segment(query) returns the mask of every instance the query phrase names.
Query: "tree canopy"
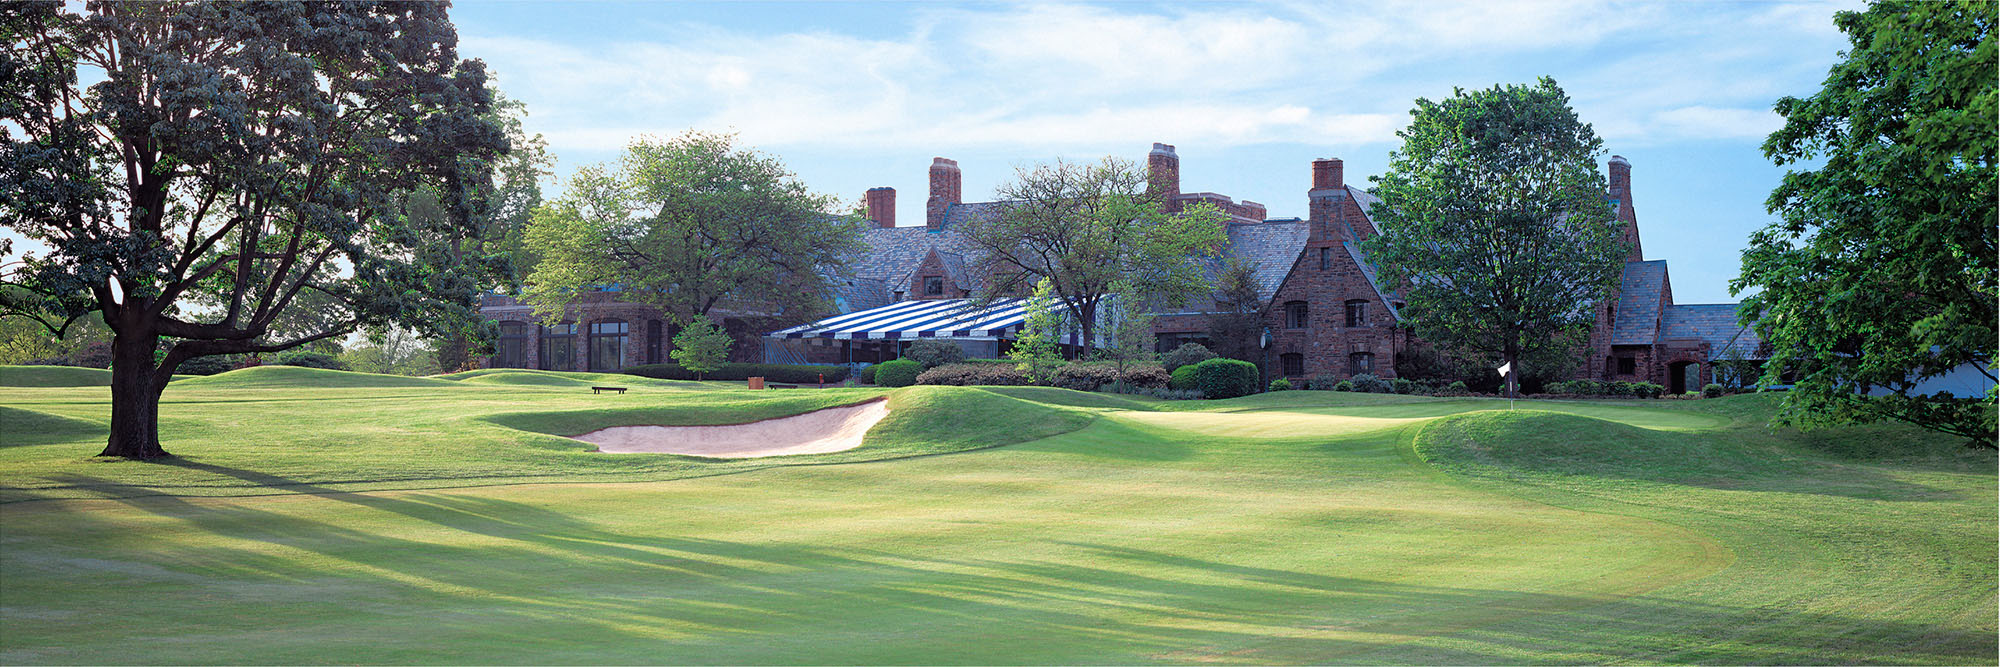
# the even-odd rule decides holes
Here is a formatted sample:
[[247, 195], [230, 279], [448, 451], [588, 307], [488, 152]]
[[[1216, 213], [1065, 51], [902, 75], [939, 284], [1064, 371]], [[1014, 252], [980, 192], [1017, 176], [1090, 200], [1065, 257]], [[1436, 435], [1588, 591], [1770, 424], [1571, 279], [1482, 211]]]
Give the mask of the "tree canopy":
[[1820, 91], [1807, 98], [1784, 97], [1774, 105], [1787, 123], [1764, 142], [1764, 153], [1779, 165], [1818, 166], [1791, 170], [1766, 203], [1780, 220], [1753, 235], [1732, 290], [1754, 292], [1745, 299], [1745, 317], [1772, 347], [1763, 382], [1776, 383], [1795, 378], [1778, 421], [1805, 427], [1893, 419], [1967, 437], [1990, 447], [1994, 441], [1994, 391], [1981, 401], [1919, 393], [1916, 383], [1958, 369], [1977, 369], [1993, 387], [1996, 338], [1996, 260], [2000, 222], [1996, 217], [1996, 60], [1992, 2], [1889, 2], [1834, 17], [1852, 43], [1844, 58], [1831, 69]]
[[1458, 90], [1444, 100], [1417, 99], [1411, 125], [1397, 134], [1405, 143], [1391, 155], [1389, 171], [1373, 179], [1381, 204], [1372, 208], [1380, 233], [1363, 244], [1387, 284], [1401, 285], [1408, 305], [1401, 310], [1420, 337], [1456, 355], [1502, 360], [1544, 375], [1568, 372], [1548, 365], [1571, 361], [1594, 322], [1594, 303], [1607, 295], [1621, 273], [1624, 252], [1597, 162], [1603, 143], [1570, 107], [1568, 97], [1552, 79], [1543, 78], [1533, 85], [1507, 85], [1474, 91]]
[[[46, 249], [5, 268], [6, 315], [33, 318], [54, 330], [95, 310], [113, 332], [113, 421], [105, 456], [163, 457], [157, 434], [157, 396], [181, 361], [203, 355], [269, 352], [346, 334], [358, 327], [404, 324], [435, 332], [476, 318], [476, 291], [504, 267], [487, 261], [441, 262], [452, 240], [467, 238], [488, 164], [507, 148], [504, 136], [486, 118], [491, 100], [482, 63], [457, 58], [457, 36], [442, 3], [93, 3], [80, 15], [48, 2], [10, 6], [0, 23], [7, 42], [0, 77], [0, 221]], [[268, 336], [305, 293], [324, 297], [325, 323], [281, 338]], [[426, 184], [440, 189], [450, 216], [421, 223], [402, 213], [403, 194]], [[80, 68], [101, 81], [82, 88]]]
[[540, 257], [527, 279], [526, 298], [545, 321], [562, 320], [583, 293], [616, 285], [623, 300], [651, 305], [683, 324], [722, 305], [797, 319], [814, 317], [828, 307], [832, 276], [845, 272], [847, 259], [861, 250], [859, 221], [836, 213], [836, 199], [812, 193], [774, 157], [736, 146], [731, 136], [689, 132], [667, 140], [642, 139], [629, 145], [619, 165], [583, 167], [568, 183], [564, 196], [534, 211], [527, 234], [527, 249]]
[[1198, 258], [1216, 255], [1227, 241], [1222, 214], [1210, 203], [1193, 204], [1176, 213], [1167, 211], [1166, 194], [1148, 185], [1145, 172], [1128, 161], [1108, 157], [1092, 165], [1062, 161], [1017, 170], [1015, 179], [998, 187], [997, 197], [1007, 204], [999, 215], [967, 222], [967, 237], [978, 250], [982, 272], [989, 277], [981, 291], [983, 298], [1022, 293], [1042, 279], [1048, 279], [1051, 296], [1079, 327], [1085, 342], [1094, 341], [1100, 306], [1121, 289], [1150, 302], [1180, 303], [1209, 286]]

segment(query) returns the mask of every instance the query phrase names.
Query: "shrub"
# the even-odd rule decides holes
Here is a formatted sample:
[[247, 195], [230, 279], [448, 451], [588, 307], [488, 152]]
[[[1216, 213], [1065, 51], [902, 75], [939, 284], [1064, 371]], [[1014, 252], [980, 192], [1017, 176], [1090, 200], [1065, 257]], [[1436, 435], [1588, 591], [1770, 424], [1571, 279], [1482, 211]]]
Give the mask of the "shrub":
[[[843, 365], [808, 365], [724, 363], [715, 370], [703, 373], [702, 378], [708, 380], [740, 381], [752, 377], [764, 377], [768, 382], [791, 384], [811, 384], [819, 382], [822, 374], [826, 383], [837, 383], [843, 381], [849, 376], [850, 368]], [[649, 378], [675, 380], [697, 380], [697, 374], [674, 363], [635, 366], [625, 369], [624, 373]]]
[[1206, 347], [1196, 343], [1184, 343], [1162, 357], [1162, 366], [1170, 372], [1181, 367], [1191, 366], [1217, 357], [1214, 353]]
[[904, 387], [916, 384], [918, 375], [924, 371], [922, 363], [907, 359], [898, 359], [880, 364], [876, 376], [879, 385], [885, 387]]
[[1711, 383], [1704, 386], [1701, 391], [1703, 398], [1717, 398], [1723, 396], [1725, 391], [1721, 384]]
[[1255, 364], [1238, 360], [1222, 358], [1212, 358], [1195, 365], [1195, 388], [1203, 392], [1206, 397], [1220, 399], [1238, 397], [1257, 393], [1261, 374]]
[[1354, 374], [1350, 379], [1354, 387], [1353, 391], [1369, 393], [1394, 393], [1393, 384], [1373, 374], [1368, 373]]
[[1164, 389], [1168, 388], [1171, 378], [1170, 374], [1162, 367], [1147, 365], [1146, 366], [1128, 367], [1122, 379], [1125, 385], [1136, 387]]
[[278, 357], [274, 365], [290, 366], [337, 370], [345, 370], [345, 366], [331, 355], [309, 352], [288, 352]]
[[194, 357], [183, 361], [174, 372], [177, 374], [196, 375], [206, 376], [218, 374], [232, 369], [235, 359], [227, 355]]
[[1631, 395], [1637, 398], [1651, 399], [1655, 399], [1659, 398], [1666, 388], [1658, 384], [1647, 382], [1640, 382], [1638, 383], [1630, 383]]
[[[1336, 388], [1344, 379], [1330, 373], [1322, 373], [1311, 377], [1308, 381], [1308, 388], [1314, 390], [1329, 391], [1340, 390]], [[1347, 389], [1344, 391], [1351, 391], [1351, 389]]]
[[923, 385], [942, 385], [965, 386], [984, 385], [1007, 386], [1022, 386], [1030, 384], [1028, 377], [1013, 364], [968, 363], [942, 365], [922, 372], [916, 376], [916, 383]]
[[1187, 391], [1196, 389], [1195, 368], [1192, 364], [1172, 369], [1168, 388], [1175, 390]]
[[1418, 393], [1418, 383], [1411, 380], [1398, 377], [1390, 381], [1392, 387], [1393, 393], [1400, 394], [1413, 394]]
[[1284, 378], [1273, 379], [1267, 390], [1273, 392], [1282, 391], [1287, 391], [1292, 390], [1292, 386], [1288, 379]]
[[875, 384], [875, 377], [879, 364], [872, 364], [862, 368], [860, 372], [860, 381], [864, 384]]
[[1100, 363], [1072, 363], [1058, 367], [1052, 376], [1050, 386], [1081, 391], [1092, 391], [1108, 384], [1113, 385], [1122, 384], [1141, 387], [1167, 387], [1172, 378], [1164, 371], [1152, 366], [1129, 366], [1121, 377], [1115, 365]]
[[920, 363], [925, 370], [948, 364], [959, 363], [965, 360], [963, 349], [955, 343], [945, 340], [927, 339], [915, 342], [902, 354], [903, 358]]
[[1453, 381], [1442, 390], [1450, 395], [1464, 395], [1469, 394], [1469, 390], [1467, 384], [1462, 381]]
[[1332, 391], [1352, 392], [1356, 391], [1356, 387], [1354, 383], [1348, 380], [1340, 380], [1332, 386]]

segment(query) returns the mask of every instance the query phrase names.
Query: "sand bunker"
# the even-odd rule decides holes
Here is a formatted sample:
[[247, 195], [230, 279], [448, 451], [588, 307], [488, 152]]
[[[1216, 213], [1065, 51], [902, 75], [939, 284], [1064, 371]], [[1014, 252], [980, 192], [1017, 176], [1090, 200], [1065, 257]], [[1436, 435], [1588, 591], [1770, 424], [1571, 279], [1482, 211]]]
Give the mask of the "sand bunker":
[[666, 453], [721, 458], [741, 458], [837, 452], [859, 447], [868, 430], [889, 413], [885, 398], [859, 404], [825, 409], [793, 416], [737, 425], [707, 426], [634, 426], [612, 427], [580, 435], [574, 439], [596, 444], [602, 453]]

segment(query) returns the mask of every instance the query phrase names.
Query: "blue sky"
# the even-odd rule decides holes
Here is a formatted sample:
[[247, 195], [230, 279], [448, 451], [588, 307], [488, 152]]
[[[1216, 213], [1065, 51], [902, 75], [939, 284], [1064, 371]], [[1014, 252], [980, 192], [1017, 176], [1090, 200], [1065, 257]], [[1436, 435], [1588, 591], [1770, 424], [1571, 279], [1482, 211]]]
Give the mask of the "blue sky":
[[967, 201], [985, 200], [1017, 167], [1061, 157], [1090, 159], [1112, 154], [1140, 161], [1155, 140], [1179, 147], [1184, 191], [1211, 191], [1265, 203], [1275, 217], [1304, 215], [1312, 158], [1343, 157], [1350, 183], [1381, 172], [1414, 99], [1550, 75], [1568, 90], [1581, 117], [1633, 164], [1635, 200], [1648, 259], [1669, 259], [1678, 303], [1724, 302], [1748, 234], [1770, 221], [1762, 203], [1783, 172], [1761, 156], [1758, 145], [1780, 122], [1769, 106], [1780, 96], [1814, 93], [1845, 42], [1830, 20], [1846, 4], [1755, 2], [1589, 3], [1232, 3], [1154, 4], [462, 2], [453, 9], [463, 56], [485, 59], [505, 93], [528, 104], [530, 130], [546, 135], [564, 176], [579, 165], [613, 160], [624, 143], [641, 134], [671, 135], [690, 128], [737, 132], [744, 143], [781, 157], [813, 189], [857, 201], [869, 187], [896, 187], [900, 223], [921, 224], [931, 157], [950, 157], [961, 163]]

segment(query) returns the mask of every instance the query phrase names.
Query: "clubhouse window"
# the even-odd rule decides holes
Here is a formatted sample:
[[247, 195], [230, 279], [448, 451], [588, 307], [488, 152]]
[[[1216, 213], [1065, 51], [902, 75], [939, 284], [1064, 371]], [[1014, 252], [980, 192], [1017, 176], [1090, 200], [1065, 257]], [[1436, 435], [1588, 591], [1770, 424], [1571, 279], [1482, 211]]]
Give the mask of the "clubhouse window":
[[1373, 354], [1365, 352], [1357, 352], [1349, 355], [1350, 375], [1361, 374], [1367, 373], [1371, 374], [1375, 372], [1373, 365]]
[[924, 277], [924, 293], [928, 296], [938, 296], [944, 294], [944, 285], [942, 277], [934, 276]]
[[1345, 318], [1347, 327], [1358, 327], [1365, 326], [1367, 301], [1362, 299], [1345, 301]]
[[504, 368], [526, 368], [525, 348], [528, 335], [528, 325], [523, 322], [512, 321], [499, 323], [500, 333], [494, 363], [495, 367]]
[[1619, 357], [1617, 360], [1618, 373], [1624, 375], [1632, 375], [1636, 373], [1636, 359], [1633, 357]]
[[1309, 315], [1308, 304], [1303, 301], [1294, 301], [1285, 303], [1286, 325], [1288, 329], [1303, 329], [1309, 327]]
[[1299, 353], [1287, 353], [1280, 355], [1281, 371], [1283, 375], [1295, 377], [1304, 375], [1304, 370], [1303, 355]]
[[628, 326], [625, 321], [613, 319], [592, 322], [590, 326], [590, 342], [589, 355], [590, 369], [594, 371], [613, 371], [622, 369], [624, 353], [627, 340]]
[[575, 343], [576, 325], [572, 322], [566, 322], [553, 326], [544, 326], [541, 330], [539, 353], [539, 368], [546, 370], [575, 370]]

